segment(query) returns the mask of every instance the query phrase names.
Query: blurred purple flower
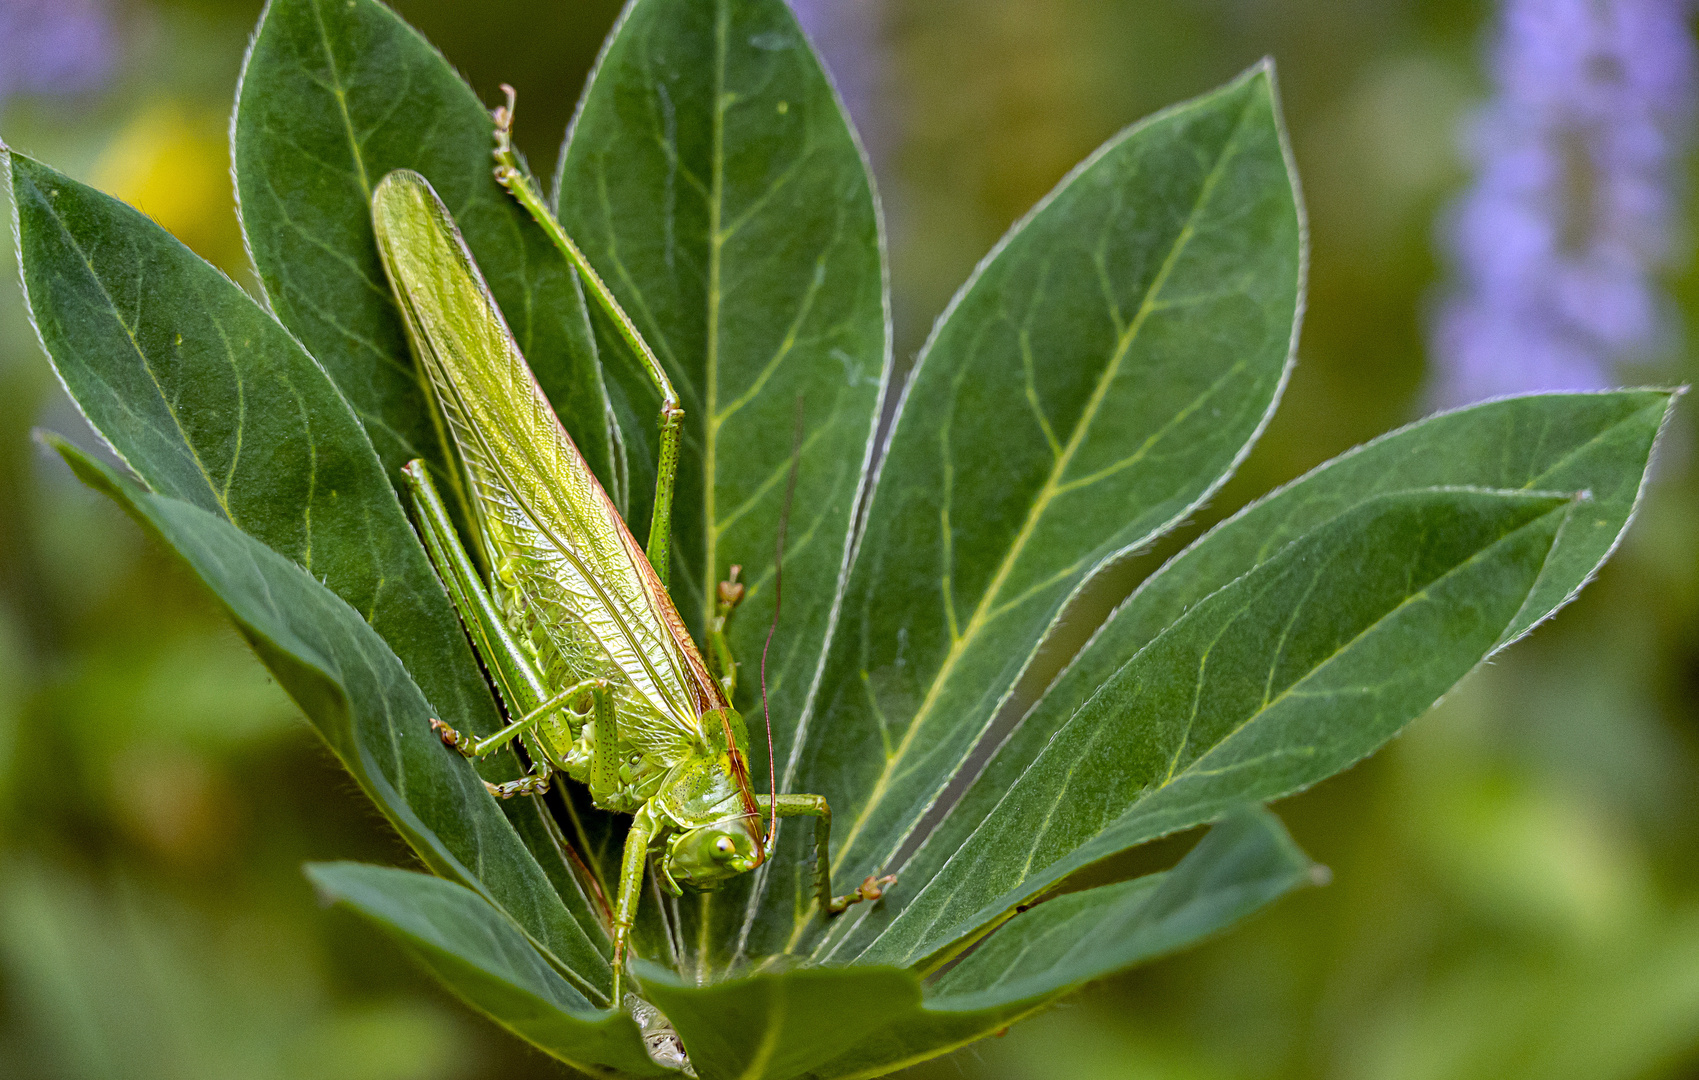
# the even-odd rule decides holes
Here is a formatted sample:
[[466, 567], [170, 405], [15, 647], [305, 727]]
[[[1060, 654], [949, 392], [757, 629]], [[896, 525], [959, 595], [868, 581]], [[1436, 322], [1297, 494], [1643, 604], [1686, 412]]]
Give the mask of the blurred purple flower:
[[113, 31], [106, 6], [98, 0], [0, 0], [0, 104], [16, 93], [71, 94], [101, 86], [113, 64], [116, 50]]
[[1672, 332], [1655, 274], [1674, 256], [1680, 233], [1678, 186], [1693, 120], [1696, 59], [1690, 27], [1691, 0], [1503, 0], [1493, 59], [1497, 96], [1473, 119], [1467, 148], [1477, 170], [1476, 182], [1447, 216], [1444, 237], [1456, 274], [1432, 327], [1438, 396], [1449, 405], [1518, 391], [1603, 388], [1615, 363], [1654, 357]]

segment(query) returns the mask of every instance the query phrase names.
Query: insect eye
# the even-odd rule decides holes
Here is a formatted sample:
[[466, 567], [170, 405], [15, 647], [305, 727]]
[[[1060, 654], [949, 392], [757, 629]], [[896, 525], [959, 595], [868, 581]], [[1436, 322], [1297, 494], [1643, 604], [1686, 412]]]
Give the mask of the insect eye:
[[735, 846], [730, 838], [725, 836], [722, 836], [716, 840], [715, 845], [716, 850], [722, 854], [729, 855], [734, 852]]

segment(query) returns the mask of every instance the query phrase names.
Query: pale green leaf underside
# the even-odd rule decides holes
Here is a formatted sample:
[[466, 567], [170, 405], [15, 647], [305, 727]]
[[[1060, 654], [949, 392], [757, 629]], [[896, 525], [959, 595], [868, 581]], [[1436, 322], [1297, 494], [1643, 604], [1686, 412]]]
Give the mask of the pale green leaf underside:
[[598, 1009], [547, 965], [517, 927], [479, 895], [450, 881], [391, 868], [348, 863], [309, 864], [306, 872], [325, 899], [351, 909], [398, 939], [419, 962], [475, 1008], [526, 1040], [568, 1064], [615, 1068], [637, 1077], [677, 1075], [650, 1062], [636, 1026], [627, 1015]]

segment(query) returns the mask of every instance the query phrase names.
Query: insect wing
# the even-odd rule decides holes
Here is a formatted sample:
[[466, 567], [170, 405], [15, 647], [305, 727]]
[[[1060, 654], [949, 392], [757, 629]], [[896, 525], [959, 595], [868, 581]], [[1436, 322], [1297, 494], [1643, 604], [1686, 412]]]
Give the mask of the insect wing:
[[724, 704], [678, 614], [633, 537], [543, 396], [448, 211], [422, 176], [400, 169], [383, 178], [372, 198], [378, 244], [419, 357], [465, 465], [476, 514], [497, 580], [538, 607], [571, 617], [542, 623], [563, 655], [583, 658], [587, 636], [650, 709], [622, 710], [621, 727], [643, 750], [671, 759], [702, 739], [699, 717]]

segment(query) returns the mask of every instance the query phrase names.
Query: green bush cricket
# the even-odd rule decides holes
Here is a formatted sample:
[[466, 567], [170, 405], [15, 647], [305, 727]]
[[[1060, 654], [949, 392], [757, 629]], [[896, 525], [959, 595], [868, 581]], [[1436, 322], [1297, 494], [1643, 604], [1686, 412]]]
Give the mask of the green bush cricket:
[[715, 677], [686, 630], [666, 589], [668, 524], [682, 413], [663, 370], [611, 295], [513, 162], [505, 135], [512, 101], [498, 113], [498, 177], [542, 222], [646, 364], [663, 397], [659, 475], [649, 547], [642, 551], [543, 396], [449, 213], [423, 176], [405, 169], [387, 174], [373, 193], [372, 211], [378, 245], [415, 353], [463, 467], [464, 500], [488, 580], [460, 542], [445, 504], [420, 460], [403, 469], [425, 546], [512, 721], [485, 739], [471, 739], [433, 717], [442, 742], [470, 758], [490, 754], [519, 738], [533, 765], [526, 777], [489, 788], [498, 797], [543, 793], [558, 771], [586, 784], [597, 807], [631, 816], [613, 908], [613, 1004], [622, 1002], [622, 968], [650, 850], [662, 887], [677, 895], [684, 886], [705, 890], [759, 866], [769, 856], [777, 817], [814, 816], [817, 901], [826, 915], [879, 895], [895, 878], [870, 878], [846, 896], [832, 896], [829, 864], [830, 808], [819, 795], [771, 793], [761, 802], [749, 780], [746, 725], [730, 702], [737, 672], [724, 636], [724, 621], [742, 595], [735, 568], [720, 588], [719, 614], [709, 625]]

